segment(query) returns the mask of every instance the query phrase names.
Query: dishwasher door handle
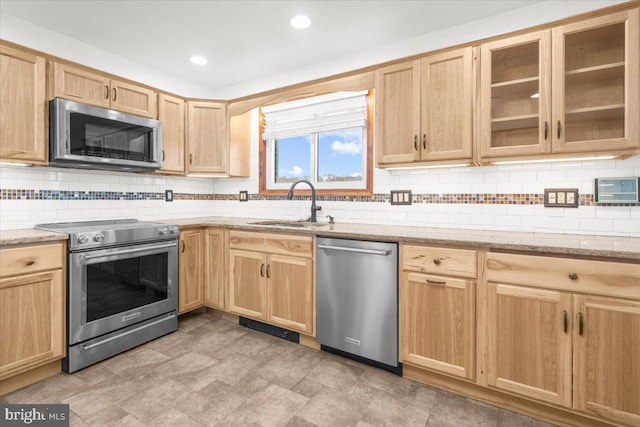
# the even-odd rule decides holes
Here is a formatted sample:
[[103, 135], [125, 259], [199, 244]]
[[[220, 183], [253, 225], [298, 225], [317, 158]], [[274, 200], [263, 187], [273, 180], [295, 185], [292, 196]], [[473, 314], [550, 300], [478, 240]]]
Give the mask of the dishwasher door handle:
[[340, 246], [327, 245], [323, 244], [320, 244], [316, 246], [319, 249], [324, 249], [340, 251], [368, 254], [375, 255], [388, 256], [391, 252], [391, 250], [380, 250], [370, 249], [356, 248]]

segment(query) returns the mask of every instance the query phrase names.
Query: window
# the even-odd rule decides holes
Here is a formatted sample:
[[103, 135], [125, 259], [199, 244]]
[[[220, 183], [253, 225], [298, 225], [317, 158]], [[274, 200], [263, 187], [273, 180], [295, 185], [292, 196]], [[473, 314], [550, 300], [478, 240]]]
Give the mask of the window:
[[342, 92], [274, 105], [262, 109], [264, 116], [263, 149], [264, 167], [261, 171], [265, 192], [277, 193], [288, 190], [292, 182], [302, 179], [310, 180], [318, 190], [331, 190], [360, 194], [371, 191], [369, 176], [371, 172], [370, 139], [368, 121], [368, 92]]

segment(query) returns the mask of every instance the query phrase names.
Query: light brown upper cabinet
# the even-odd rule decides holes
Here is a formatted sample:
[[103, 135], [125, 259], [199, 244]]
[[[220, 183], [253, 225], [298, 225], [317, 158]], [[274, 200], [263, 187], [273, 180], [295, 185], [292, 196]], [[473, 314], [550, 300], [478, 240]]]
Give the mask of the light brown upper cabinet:
[[187, 173], [218, 174], [227, 174], [229, 161], [229, 129], [228, 108], [226, 103], [215, 102], [187, 101], [187, 145], [188, 149], [187, 162]]
[[53, 62], [52, 85], [52, 97], [58, 97], [93, 105], [151, 118], [157, 118], [157, 93], [151, 89], [110, 78], [99, 73], [56, 62]]
[[425, 163], [435, 162], [442, 163], [471, 160], [473, 153], [472, 124], [473, 86], [473, 48], [469, 47], [431, 55], [418, 60], [379, 68], [376, 75], [376, 152], [378, 166], [405, 164], [418, 162]]
[[640, 43], [639, 26], [640, 8], [558, 27], [553, 29], [553, 74], [552, 89], [554, 137], [553, 152], [584, 152], [633, 148], [640, 147], [639, 107], [640, 97]]
[[481, 46], [480, 137], [480, 158], [489, 159], [518, 156], [525, 157], [554, 154], [611, 152], [622, 154], [619, 150], [626, 150], [631, 153], [640, 146], [638, 121], [639, 113], [639, 36], [638, 32], [639, 10], [634, 9], [550, 29], [486, 43]]
[[550, 96], [551, 53], [550, 32], [547, 30], [492, 42], [481, 45], [481, 102], [480, 113], [481, 145], [480, 149], [482, 157], [493, 157], [550, 153], [551, 149], [550, 120], [551, 101]]
[[159, 171], [163, 173], [174, 174], [183, 174], [185, 170], [184, 158], [185, 134], [184, 124], [185, 120], [185, 102], [183, 99], [163, 94], [159, 94], [158, 99], [158, 120], [162, 121], [163, 145], [163, 163], [162, 167]]
[[0, 160], [14, 162], [46, 163], [47, 150], [46, 127], [45, 116], [47, 109], [45, 86], [46, 82], [46, 62], [44, 58], [9, 47], [0, 45], [0, 120], [2, 124], [0, 128]]

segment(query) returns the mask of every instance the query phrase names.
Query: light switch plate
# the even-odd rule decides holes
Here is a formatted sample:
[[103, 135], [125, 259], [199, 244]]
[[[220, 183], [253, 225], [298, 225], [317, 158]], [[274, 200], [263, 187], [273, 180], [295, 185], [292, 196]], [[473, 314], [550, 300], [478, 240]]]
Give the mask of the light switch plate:
[[390, 193], [390, 201], [391, 205], [411, 205], [412, 201], [411, 190], [392, 190]]
[[550, 207], [578, 208], [579, 204], [579, 198], [578, 189], [557, 188], [559, 189], [544, 189], [544, 207]]
[[244, 190], [239, 192], [239, 201], [242, 202], [247, 202], [248, 200], [248, 191]]

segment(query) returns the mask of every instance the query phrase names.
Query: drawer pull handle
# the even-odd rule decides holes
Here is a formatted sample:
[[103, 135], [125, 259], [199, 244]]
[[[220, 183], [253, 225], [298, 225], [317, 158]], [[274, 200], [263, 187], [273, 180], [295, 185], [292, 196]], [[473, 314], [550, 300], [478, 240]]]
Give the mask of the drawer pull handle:
[[117, 99], [117, 89], [115, 88], [113, 88], [113, 97], [112, 101], [116, 101]]
[[35, 264], [35, 261], [34, 260], [30, 260], [26, 262], [26, 266], [29, 267]]
[[441, 259], [435, 258], [434, 257], [433, 262], [436, 265], [441, 265]]
[[423, 134], [422, 139], [422, 148], [426, 150], [426, 134], [427, 133]]
[[107, 85], [105, 85], [105, 94], [104, 98], [107, 99], [109, 98], [109, 86]]
[[418, 148], [418, 135], [414, 135], [414, 148], [417, 152]]
[[544, 140], [547, 140], [548, 136], [548, 123], [549, 122], [545, 121], [544, 126]]
[[584, 317], [582, 312], [579, 312], [578, 316], [579, 320], [579, 335], [581, 335], [582, 337], [584, 330]]
[[425, 281], [430, 284], [445, 285], [446, 285], [446, 281], [436, 281], [428, 279]]
[[181, 253], [184, 253], [186, 246], [184, 239], [183, 241], [182, 239], [181, 244], [182, 244]]
[[265, 266], [266, 265], [262, 264], [261, 263], [260, 272], [261, 277], [264, 277], [265, 276], [265, 272], [264, 270]]
[[568, 276], [571, 280], [575, 280], [574, 281], [578, 279], [578, 275], [576, 273], [572, 272], [570, 272]]
[[566, 334], [568, 331], [568, 314], [566, 310], [564, 310], [563, 313], [563, 319], [564, 333]]
[[266, 274], [267, 278], [270, 278], [271, 277], [270, 270], [271, 272], [270, 268], [270, 264], [268, 264], [266, 270]]

